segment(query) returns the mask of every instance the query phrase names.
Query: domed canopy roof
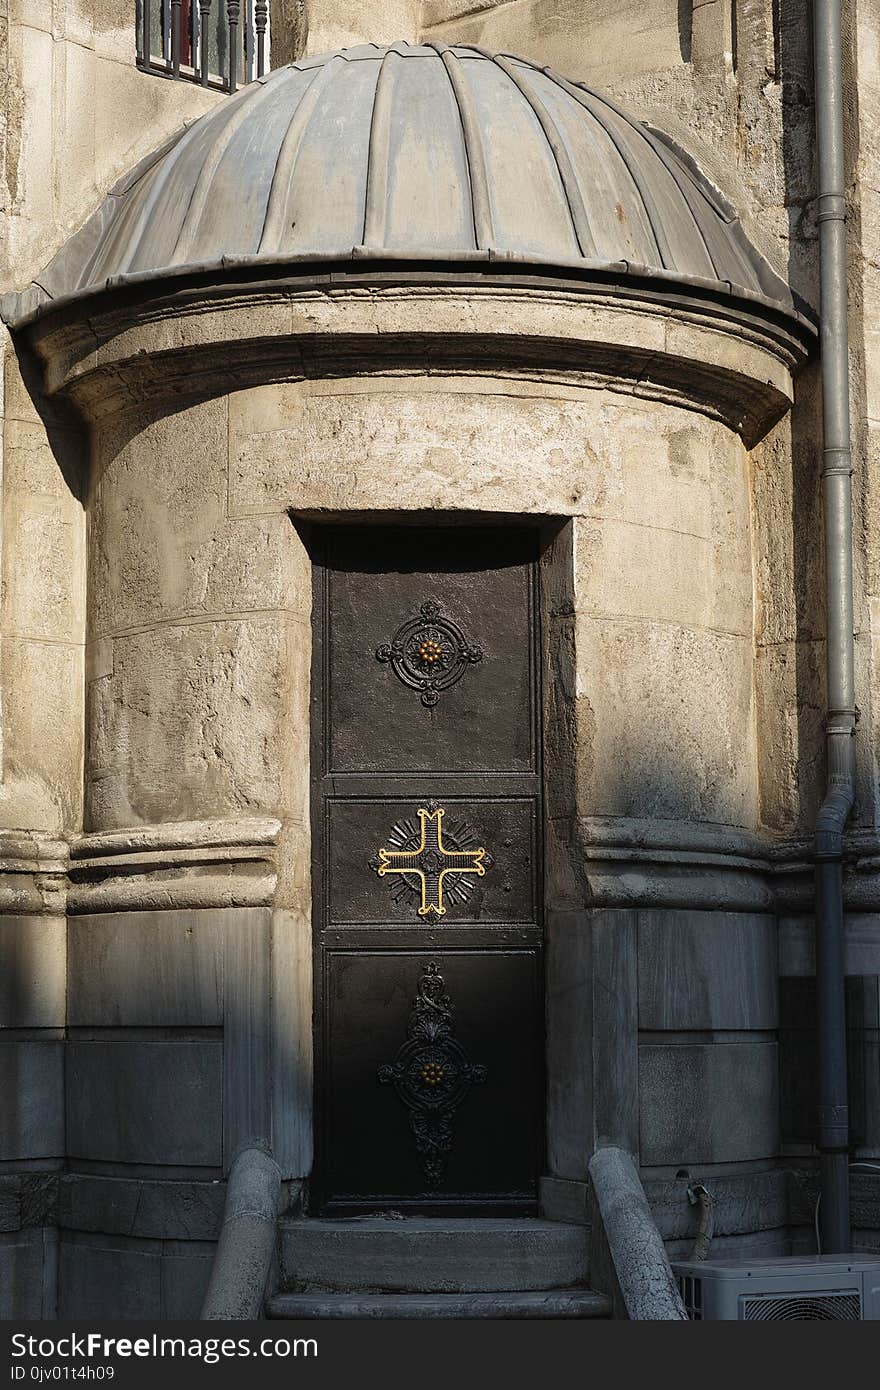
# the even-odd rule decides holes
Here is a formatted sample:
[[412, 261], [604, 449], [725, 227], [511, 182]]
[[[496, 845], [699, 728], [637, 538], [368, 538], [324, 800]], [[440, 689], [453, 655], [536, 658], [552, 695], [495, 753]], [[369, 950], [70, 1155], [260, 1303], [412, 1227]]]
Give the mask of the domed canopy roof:
[[399, 45], [365, 46], [302, 60], [251, 84], [185, 129], [124, 179], [18, 303], [16, 318], [51, 308], [51, 302], [115, 285], [195, 271], [227, 273], [232, 266], [389, 258], [399, 261], [523, 263], [570, 272], [601, 269], [678, 281], [757, 299], [791, 313], [791, 292], [747, 239], [734, 213], [685, 157], [653, 132], [583, 85], [521, 59], [465, 47]]

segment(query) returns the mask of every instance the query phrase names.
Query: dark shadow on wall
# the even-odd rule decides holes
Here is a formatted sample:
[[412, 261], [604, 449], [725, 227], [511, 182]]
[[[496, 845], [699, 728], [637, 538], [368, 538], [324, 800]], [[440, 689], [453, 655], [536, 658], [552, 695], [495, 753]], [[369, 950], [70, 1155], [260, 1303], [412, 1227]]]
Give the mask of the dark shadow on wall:
[[13, 340], [23, 385], [44, 426], [53, 456], [72, 496], [85, 506], [88, 489], [88, 468], [89, 446], [86, 428], [71, 406], [64, 401], [47, 397], [42, 390], [44, 369], [34, 353], [23, 346], [22, 335], [16, 334]]
[[682, 60], [690, 63], [692, 55], [693, 9], [693, 0], [678, 0], [678, 17], [679, 43]]

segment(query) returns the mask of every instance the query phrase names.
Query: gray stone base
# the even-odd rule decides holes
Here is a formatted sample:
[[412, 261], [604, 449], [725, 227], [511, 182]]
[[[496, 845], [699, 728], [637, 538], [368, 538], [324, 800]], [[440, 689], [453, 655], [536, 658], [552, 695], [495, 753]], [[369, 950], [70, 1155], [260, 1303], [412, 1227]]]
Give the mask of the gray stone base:
[[357, 1219], [343, 1220], [304, 1220], [281, 1223], [281, 1291], [300, 1293], [319, 1289], [341, 1294], [397, 1293], [490, 1295], [586, 1287], [588, 1272], [588, 1248], [586, 1227], [532, 1219]]
[[601, 1295], [587, 1291], [555, 1291], [519, 1293], [416, 1294], [282, 1294], [270, 1300], [267, 1310], [270, 1319], [322, 1319], [329, 1318], [364, 1319], [507, 1318], [516, 1319], [607, 1318], [611, 1316], [611, 1302]]
[[588, 1197], [589, 1189], [587, 1183], [563, 1179], [551, 1176], [543, 1176], [539, 1183], [539, 1206], [542, 1217], [551, 1221], [582, 1225], [589, 1225], [588, 1206]]

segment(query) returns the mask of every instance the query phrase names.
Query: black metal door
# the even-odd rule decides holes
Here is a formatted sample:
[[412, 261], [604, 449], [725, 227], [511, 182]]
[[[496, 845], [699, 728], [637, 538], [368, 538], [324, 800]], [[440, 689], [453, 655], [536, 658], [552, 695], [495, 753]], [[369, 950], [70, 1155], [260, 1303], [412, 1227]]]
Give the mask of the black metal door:
[[362, 527], [325, 530], [315, 569], [313, 800], [316, 1008], [317, 1197], [324, 1209], [481, 1207], [520, 1209], [533, 1205], [542, 1150], [541, 819], [535, 533], [525, 531]]

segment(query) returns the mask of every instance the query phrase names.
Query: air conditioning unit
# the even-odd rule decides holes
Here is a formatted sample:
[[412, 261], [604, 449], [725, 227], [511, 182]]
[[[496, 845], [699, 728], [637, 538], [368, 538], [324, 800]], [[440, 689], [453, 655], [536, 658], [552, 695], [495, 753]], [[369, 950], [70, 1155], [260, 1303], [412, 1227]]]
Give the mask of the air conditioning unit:
[[880, 1258], [873, 1255], [833, 1255], [818, 1257], [792, 1257], [735, 1262], [720, 1259], [671, 1263], [689, 1317], [693, 1320], [880, 1320]]

